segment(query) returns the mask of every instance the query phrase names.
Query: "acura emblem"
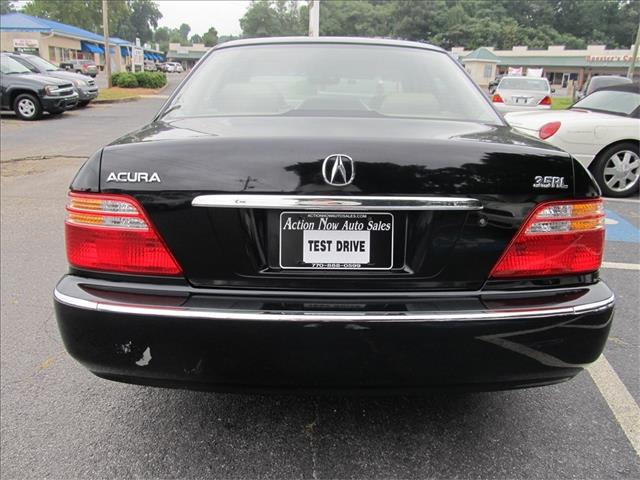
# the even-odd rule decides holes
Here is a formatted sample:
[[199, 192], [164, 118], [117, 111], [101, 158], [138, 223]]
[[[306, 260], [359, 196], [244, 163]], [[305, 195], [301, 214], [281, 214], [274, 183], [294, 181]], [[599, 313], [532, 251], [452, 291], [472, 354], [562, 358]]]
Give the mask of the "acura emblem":
[[326, 183], [335, 186], [345, 186], [350, 184], [354, 180], [355, 174], [355, 169], [353, 159], [347, 155], [341, 154], [333, 154], [325, 157], [322, 167], [322, 171], [323, 177]]

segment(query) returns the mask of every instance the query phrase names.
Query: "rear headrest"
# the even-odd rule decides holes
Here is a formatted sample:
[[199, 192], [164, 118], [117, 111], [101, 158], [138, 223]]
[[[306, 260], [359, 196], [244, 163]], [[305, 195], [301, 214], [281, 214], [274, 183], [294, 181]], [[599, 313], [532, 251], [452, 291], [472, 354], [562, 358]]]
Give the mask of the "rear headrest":
[[425, 93], [397, 93], [395, 94], [390, 94], [384, 97], [380, 106], [379, 112], [385, 115], [408, 116], [433, 116], [438, 114], [441, 110], [439, 101], [433, 94]]
[[225, 85], [216, 97], [216, 110], [224, 114], [276, 114], [281, 112], [286, 108], [284, 99], [280, 92], [272, 85], [264, 83], [257, 83], [248, 82], [244, 83], [233, 83]]

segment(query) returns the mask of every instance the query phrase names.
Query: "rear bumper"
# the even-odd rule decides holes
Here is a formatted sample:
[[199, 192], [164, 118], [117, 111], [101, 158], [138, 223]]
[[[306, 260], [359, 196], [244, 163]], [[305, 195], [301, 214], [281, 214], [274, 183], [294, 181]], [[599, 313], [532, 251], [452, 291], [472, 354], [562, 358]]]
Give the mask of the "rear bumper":
[[497, 110], [503, 113], [520, 112], [529, 112], [549, 110], [552, 108], [547, 105], [540, 105], [530, 106], [514, 104], [493, 103]]
[[95, 374], [115, 380], [152, 385], [219, 390], [322, 390], [407, 391], [438, 387], [459, 387], [475, 389], [499, 389], [548, 384], [571, 378], [599, 356], [604, 347], [613, 314], [614, 296], [604, 283], [573, 289], [545, 293], [529, 292], [429, 296], [405, 299], [276, 297], [271, 295], [235, 296], [207, 293], [199, 289], [127, 284], [65, 276], [57, 286], [54, 295], [56, 315], [65, 346], [71, 355]]

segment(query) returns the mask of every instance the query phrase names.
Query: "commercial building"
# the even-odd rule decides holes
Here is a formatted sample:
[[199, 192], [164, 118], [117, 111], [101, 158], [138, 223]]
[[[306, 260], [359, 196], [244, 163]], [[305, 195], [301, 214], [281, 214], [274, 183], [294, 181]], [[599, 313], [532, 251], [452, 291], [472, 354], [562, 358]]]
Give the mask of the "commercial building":
[[[50, 20], [19, 13], [13, 13], [0, 16], [0, 47], [2, 51], [18, 51], [36, 54], [45, 59], [55, 64], [72, 59], [91, 59], [103, 69], [105, 62], [105, 44], [103, 36], [77, 27]], [[113, 73], [133, 69], [132, 55], [137, 48], [132, 42], [115, 37], [109, 37], [111, 68]], [[147, 48], [141, 48], [144, 58], [152, 60], [164, 60], [164, 54], [157, 49]]]
[[[508, 73], [509, 68], [521, 69], [525, 75], [528, 69], [542, 69], [542, 73], [554, 87], [566, 87], [571, 79], [578, 88], [582, 87], [589, 77], [599, 75], [626, 75], [632, 56], [632, 49], [608, 49], [603, 45], [590, 45], [585, 49], [581, 50], [567, 49], [563, 45], [551, 46], [544, 50], [534, 50], [524, 46], [516, 46], [509, 50], [497, 50], [491, 47], [482, 47], [473, 51], [467, 51], [460, 47], [453, 48], [451, 53], [459, 58], [476, 82], [481, 86], [485, 86], [498, 75]], [[640, 79], [640, 67], [636, 72], [636, 80]]]
[[180, 62], [185, 70], [193, 67], [205, 54], [210, 48], [201, 43], [195, 43], [190, 46], [183, 46], [178, 43], [169, 43], [169, 49], [166, 56], [168, 61]]

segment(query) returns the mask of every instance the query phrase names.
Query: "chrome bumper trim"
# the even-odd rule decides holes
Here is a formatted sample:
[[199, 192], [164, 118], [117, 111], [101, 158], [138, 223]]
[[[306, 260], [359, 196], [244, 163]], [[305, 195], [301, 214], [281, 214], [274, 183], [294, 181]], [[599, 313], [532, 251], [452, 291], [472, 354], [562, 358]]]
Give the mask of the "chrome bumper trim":
[[480, 321], [530, 319], [577, 315], [597, 312], [611, 307], [615, 299], [613, 294], [605, 300], [569, 307], [517, 309], [488, 311], [446, 312], [343, 312], [266, 311], [218, 310], [184, 307], [174, 307], [102, 302], [81, 299], [63, 294], [55, 288], [54, 296], [57, 301], [70, 306], [94, 311], [138, 315], [245, 321], [283, 321], [306, 322], [437, 322], [446, 321]]
[[213, 195], [201, 195], [193, 199], [192, 206], [199, 207], [242, 208], [267, 209], [289, 209], [322, 210], [326, 209], [346, 211], [350, 210], [369, 211], [410, 210], [464, 210], [471, 211], [482, 210], [483, 206], [479, 200], [475, 199], [458, 197], [374, 196], [322, 196], [300, 195], [269, 195], [235, 194], [217, 194]]

